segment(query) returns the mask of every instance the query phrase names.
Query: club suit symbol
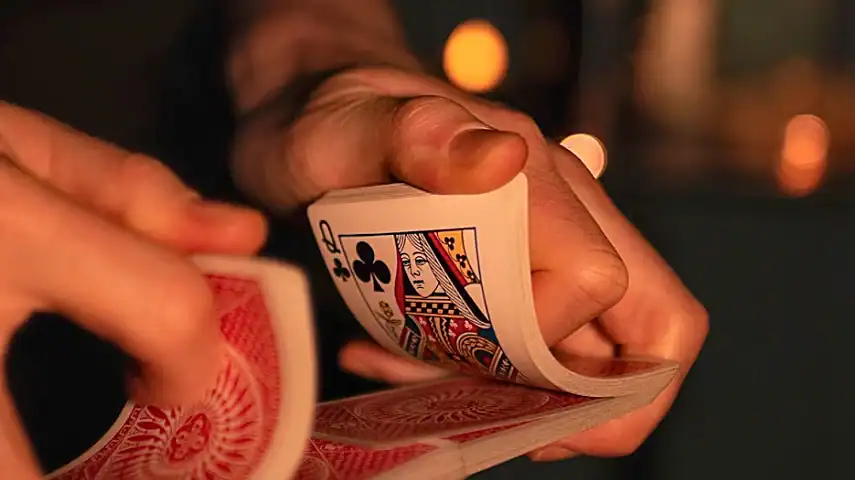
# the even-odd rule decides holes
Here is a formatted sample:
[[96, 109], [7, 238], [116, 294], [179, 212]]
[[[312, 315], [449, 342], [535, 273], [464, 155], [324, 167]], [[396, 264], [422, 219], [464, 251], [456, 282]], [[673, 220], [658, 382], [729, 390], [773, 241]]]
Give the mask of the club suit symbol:
[[351, 277], [350, 271], [344, 266], [339, 258], [335, 258], [333, 262], [333, 274], [340, 279], [345, 282]]
[[353, 271], [357, 278], [366, 284], [372, 281], [374, 292], [385, 292], [381, 284], [389, 284], [391, 280], [391, 273], [387, 265], [383, 261], [375, 259], [375, 252], [371, 245], [361, 240], [356, 246], [356, 251], [359, 258], [353, 262]]

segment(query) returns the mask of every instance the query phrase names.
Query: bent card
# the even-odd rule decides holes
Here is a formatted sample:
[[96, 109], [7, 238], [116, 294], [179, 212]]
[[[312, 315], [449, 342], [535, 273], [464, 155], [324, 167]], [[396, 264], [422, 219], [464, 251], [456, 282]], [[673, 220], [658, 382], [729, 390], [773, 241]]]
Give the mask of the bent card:
[[528, 183], [522, 174], [496, 191], [478, 195], [432, 195], [404, 185], [372, 187], [330, 193], [308, 208], [318, 245], [337, 288], [352, 313], [377, 342], [389, 350], [461, 374], [480, 376], [514, 383], [595, 396], [609, 396], [630, 393], [643, 387], [644, 376], [670, 375], [677, 366], [657, 360], [609, 359], [605, 360], [574, 358], [562, 364], [552, 355], [541, 335], [534, 308], [528, 241]]
[[48, 477], [59, 480], [106, 479], [148, 480], [186, 478], [213, 478], [275, 480], [286, 478], [296, 469], [308, 437], [314, 405], [315, 377], [313, 343], [307, 285], [302, 275], [296, 269], [263, 261], [217, 257], [199, 257], [196, 262], [205, 270], [215, 298], [215, 310], [227, 347], [220, 374], [204, 401], [190, 406], [171, 408], [129, 403], [111, 428], [100, 441], [77, 459]]

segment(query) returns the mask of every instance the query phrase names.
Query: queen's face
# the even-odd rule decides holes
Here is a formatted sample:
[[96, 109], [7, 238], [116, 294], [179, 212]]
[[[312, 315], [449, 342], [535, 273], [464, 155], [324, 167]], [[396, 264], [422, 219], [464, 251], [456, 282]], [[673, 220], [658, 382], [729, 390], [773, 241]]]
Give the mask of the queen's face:
[[424, 252], [416, 247], [408, 240], [408, 239], [404, 242], [401, 254], [401, 262], [410, 282], [420, 296], [425, 297], [429, 296], [437, 289], [439, 282], [430, 267], [427, 257]]

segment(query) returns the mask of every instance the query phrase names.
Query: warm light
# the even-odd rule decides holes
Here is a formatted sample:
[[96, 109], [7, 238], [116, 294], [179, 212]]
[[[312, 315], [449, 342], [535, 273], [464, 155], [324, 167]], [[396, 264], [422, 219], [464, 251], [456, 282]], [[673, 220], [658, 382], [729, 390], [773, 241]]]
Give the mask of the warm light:
[[445, 73], [452, 82], [461, 88], [472, 92], [481, 93], [492, 90], [501, 83], [505, 76], [508, 66], [508, 54], [507, 45], [500, 31], [488, 22], [481, 20], [472, 20], [459, 25], [451, 34], [446, 42], [443, 61]]
[[607, 153], [605, 147], [601, 141], [592, 135], [586, 134], [575, 134], [567, 137], [561, 141], [561, 145], [570, 151], [575, 155], [583, 162], [594, 177], [599, 178], [603, 173], [607, 165]]
[[803, 196], [815, 190], [821, 181], [827, 168], [827, 158], [830, 141], [829, 131], [824, 121], [815, 115], [797, 115], [790, 120], [785, 130], [780, 162], [776, 172], [778, 182], [783, 191], [794, 196]]

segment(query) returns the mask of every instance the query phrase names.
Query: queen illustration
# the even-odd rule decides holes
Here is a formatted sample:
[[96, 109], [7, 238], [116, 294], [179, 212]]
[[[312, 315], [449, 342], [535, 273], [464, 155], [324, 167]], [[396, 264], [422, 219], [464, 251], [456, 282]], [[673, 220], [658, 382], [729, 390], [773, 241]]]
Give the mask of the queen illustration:
[[464, 230], [442, 231], [395, 234], [398, 257], [398, 275], [396, 275], [395, 296], [399, 308], [406, 316], [399, 334], [398, 343], [411, 355], [429, 362], [467, 372], [498, 376], [507, 376], [509, 365], [498, 365], [505, 355], [498, 355], [500, 349], [486, 309], [482, 283], [466, 248]]

